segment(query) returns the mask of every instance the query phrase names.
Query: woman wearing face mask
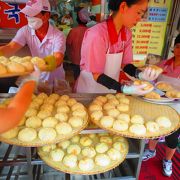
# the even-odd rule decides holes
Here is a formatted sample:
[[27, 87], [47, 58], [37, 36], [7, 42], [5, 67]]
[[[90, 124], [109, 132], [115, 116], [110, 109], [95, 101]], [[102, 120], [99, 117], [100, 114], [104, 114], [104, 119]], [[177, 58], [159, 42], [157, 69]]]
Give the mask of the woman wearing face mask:
[[[37, 56], [45, 59], [49, 70], [53, 72], [50, 73], [48, 72], [44, 72], [41, 74], [40, 81], [46, 80], [52, 83], [55, 77], [61, 79], [65, 79], [65, 73], [62, 65], [65, 49], [65, 37], [63, 33], [54, 27], [49, 24], [50, 14], [50, 5], [48, 0], [40, 0], [36, 1], [32, 0], [28, 1], [24, 9], [20, 11], [27, 16], [28, 24], [20, 29], [10, 43], [5, 46], [0, 47], [0, 51], [2, 55], [7, 56], [11, 56], [26, 45], [28, 45], [29, 48], [33, 57]], [[49, 58], [44, 58], [49, 55], [53, 55]]]
[[98, 24], [87, 30], [84, 36], [81, 53], [81, 72], [79, 77], [76, 83], [75, 91], [82, 93], [113, 93], [117, 91], [121, 91], [128, 94], [137, 94], [141, 95], [150, 92], [143, 90], [144, 86], [125, 85], [121, 85], [118, 81], [120, 71], [124, 66], [124, 71], [131, 76], [135, 76], [144, 80], [152, 80], [156, 79], [158, 75], [156, 71], [155, 71], [150, 68], [146, 68], [142, 73], [135, 67], [131, 64], [133, 56], [132, 55], [132, 36], [130, 28], [134, 26], [140, 21], [142, 16], [147, 10], [148, 0], [109, 0], [109, 9], [113, 12], [109, 19], [103, 22]]

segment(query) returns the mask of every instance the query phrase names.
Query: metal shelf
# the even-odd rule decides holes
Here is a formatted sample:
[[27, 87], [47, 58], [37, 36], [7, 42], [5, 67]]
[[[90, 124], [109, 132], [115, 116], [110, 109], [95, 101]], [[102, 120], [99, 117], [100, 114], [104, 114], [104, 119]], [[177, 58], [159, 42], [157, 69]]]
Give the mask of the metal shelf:
[[[106, 180], [113, 179], [111, 180], [122, 179], [131, 180], [138, 179], [139, 174], [142, 160], [142, 154], [144, 150], [145, 140], [142, 140], [127, 138], [129, 143], [129, 152], [124, 162], [117, 167], [105, 173], [87, 176], [73, 175], [63, 173], [55, 170], [45, 165], [43, 161], [39, 158], [36, 152], [36, 148], [32, 148], [15, 146], [9, 145], [2, 143], [0, 145], [0, 153], [1, 151], [0, 158], [0, 179], [19, 179], [17, 178], [23, 179], [40, 180], [38, 179], [49, 180], [57, 179], [60, 180], [93, 180], [102, 179]], [[75, 98], [82, 103], [87, 104], [97, 95], [95, 94], [70, 94], [70, 96]], [[81, 134], [99, 133], [103, 133], [107, 131], [100, 129], [86, 129], [81, 132]], [[15, 94], [0, 94], [0, 97], [3, 98], [11, 97]]]

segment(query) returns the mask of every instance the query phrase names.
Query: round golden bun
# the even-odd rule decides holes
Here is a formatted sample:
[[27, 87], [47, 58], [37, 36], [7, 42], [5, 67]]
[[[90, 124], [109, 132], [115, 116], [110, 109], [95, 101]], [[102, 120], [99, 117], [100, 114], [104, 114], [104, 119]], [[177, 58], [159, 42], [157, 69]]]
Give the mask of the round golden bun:
[[56, 134], [57, 135], [55, 130], [52, 128], [41, 128], [39, 131], [38, 136], [40, 140], [48, 142], [48, 141], [52, 141], [56, 138]]
[[156, 86], [157, 88], [163, 91], [169, 91], [173, 89], [173, 88], [169, 83], [165, 82], [158, 82]]
[[1, 63], [0, 64], [0, 75], [7, 74], [8, 73], [8, 69], [7, 71], [6, 66]]
[[8, 72], [13, 73], [22, 73], [26, 71], [25, 67], [22, 65], [18, 63], [14, 62], [10, 62], [7, 64], [7, 68]]
[[94, 161], [92, 159], [88, 158], [84, 158], [80, 160], [78, 165], [81, 170], [84, 171], [89, 171], [93, 169], [94, 167]]
[[26, 142], [30, 142], [36, 139], [37, 135], [37, 133], [35, 129], [31, 128], [25, 128], [21, 130], [20, 131], [18, 135], [18, 139], [21, 141]]
[[16, 127], [8, 131], [1, 134], [1, 136], [7, 139], [11, 139], [16, 137], [18, 135], [19, 129], [20, 128]]
[[161, 99], [161, 96], [157, 93], [153, 91], [149, 92], [151, 93], [144, 94], [146, 95], [143, 97], [150, 99]]

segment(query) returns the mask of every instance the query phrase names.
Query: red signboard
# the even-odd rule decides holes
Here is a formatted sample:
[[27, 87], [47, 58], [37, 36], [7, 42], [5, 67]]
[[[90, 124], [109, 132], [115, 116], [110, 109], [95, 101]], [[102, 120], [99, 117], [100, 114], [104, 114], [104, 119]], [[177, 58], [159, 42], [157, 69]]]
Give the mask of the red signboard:
[[25, 4], [19, 4], [9, 3], [5, 3], [0, 1], [0, 28], [19, 28], [27, 24], [27, 20], [24, 14], [19, 12], [21, 11], [20, 10], [25, 7]]

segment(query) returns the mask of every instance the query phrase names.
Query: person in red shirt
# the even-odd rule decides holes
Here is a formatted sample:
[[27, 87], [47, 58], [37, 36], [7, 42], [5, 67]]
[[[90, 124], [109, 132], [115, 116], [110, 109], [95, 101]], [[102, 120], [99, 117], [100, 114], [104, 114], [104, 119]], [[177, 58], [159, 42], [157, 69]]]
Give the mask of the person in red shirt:
[[[158, 81], [164, 81], [169, 83], [179, 90], [180, 90], [180, 34], [176, 37], [174, 47], [174, 57], [166, 61], [161, 61], [163, 62], [158, 65], [164, 70], [161, 76], [158, 77]], [[171, 176], [172, 172], [172, 160], [171, 160], [176, 150], [176, 148], [178, 144], [178, 138], [180, 134], [180, 129], [179, 129], [170, 135], [165, 137], [166, 148], [166, 152], [165, 159], [163, 159], [163, 174], [166, 176]], [[150, 140], [148, 145], [148, 149], [146, 149], [143, 155], [143, 161], [146, 161], [150, 159], [151, 158], [155, 157], [156, 153], [156, 151], [155, 149], [158, 142], [158, 139], [154, 139], [156, 140]], [[173, 108], [177, 110], [180, 115], [180, 103], [178, 104], [172, 105]]]
[[84, 34], [87, 29], [86, 25], [89, 20], [90, 22], [89, 14], [87, 8], [81, 8], [77, 13], [77, 18], [78, 26], [73, 28], [72, 28], [67, 37], [66, 44], [67, 51], [66, 49], [67, 55], [69, 60], [72, 61], [72, 68], [75, 80], [77, 79], [80, 73], [80, 67], [81, 51], [81, 47], [84, 35]]

